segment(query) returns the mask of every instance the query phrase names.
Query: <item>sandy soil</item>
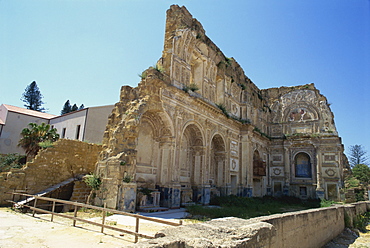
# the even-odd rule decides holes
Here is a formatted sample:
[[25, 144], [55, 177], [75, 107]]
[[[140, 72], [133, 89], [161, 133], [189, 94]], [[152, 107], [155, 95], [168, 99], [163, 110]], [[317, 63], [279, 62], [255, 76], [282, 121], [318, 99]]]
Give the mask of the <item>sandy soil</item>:
[[[95, 226], [79, 222], [77, 222], [77, 227], [72, 227], [72, 220], [54, 216], [54, 222], [50, 222], [50, 215], [46, 215], [37, 214], [35, 218], [30, 214], [17, 213], [10, 209], [6, 208], [0, 208], [0, 248], [16, 248], [20, 247], [35, 248], [44, 248], [48, 247], [52, 248], [79, 247], [123, 247], [134, 244], [134, 236], [128, 235], [120, 236], [120, 232], [105, 229], [104, 234], [100, 233], [100, 227]], [[160, 224], [144, 223], [144, 220], [140, 228], [140, 232], [146, 234], [151, 235], [166, 227]], [[124, 225], [118, 224], [121, 220], [117, 221], [115, 216], [111, 216], [106, 218], [107, 222], [116, 227], [124, 227]], [[135, 222], [133, 218], [130, 220], [125, 221], [125, 227], [129, 228], [133, 231]]]
[[[125, 247], [134, 244], [134, 237], [131, 235], [120, 236], [120, 232], [105, 229], [104, 234], [100, 232], [100, 227], [95, 226], [79, 222], [77, 222], [77, 227], [72, 227], [72, 220], [54, 216], [54, 222], [50, 222], [50, 215], [46, 214], [36, 214], [36, 219], [30, 214], [17, 213], [8, 208], [0, 208], [0, 248], [18, 248], [22, 247], [33, 248], [70, 248], [77, 247], [81, 248], [94, 247], [105, 247], [109, 248], [118, 247]], [[370, 247], [370, 224], [368, 227], [369, 233], [360, 233], [359, 237], [353, 232], [347, 229], [339, 236], [334, 240], [325, 246], [325, 248], [363, 248]], [[114, 215], [106, 218], [106, 223], [118, 227], [134, 231], [135, 219], [119, 215]], [[145, 221], [141, 221], [140, 232], [149, 235], [153, 235], [158, 231], [167, 227], [166, 225]], [[84, 216], [98, 223], [101, 217]], [[84, 214], [79, 213], [79, 216]]]

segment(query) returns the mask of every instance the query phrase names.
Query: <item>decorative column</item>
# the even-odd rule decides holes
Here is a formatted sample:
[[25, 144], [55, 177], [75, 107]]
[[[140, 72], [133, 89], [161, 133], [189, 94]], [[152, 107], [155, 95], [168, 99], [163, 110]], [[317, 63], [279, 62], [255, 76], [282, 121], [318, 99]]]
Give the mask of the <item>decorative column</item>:
[[317, 181], [316, 196], [317, 198], [324, 199], [325, 195], [325, 191], [323, 187], [323, 183], [321, 171], [322, 158], [320, 148], [319, 146], [316, 146], [316, 171]]
[[289, 194], [290, 183], [291, 177], [291, 167], [290, 152], [288, 147], [284, 147], [285, 155], [284, 153], [285, 169], [285, 183], [283, 187], [283, 195], [284, 195], [288, 196]]
[[246, 149], [245, 151], [247, 155], [246, 158], [247, 173], [246, 178], [247, 176], [246, 182], [247, 180], [247, 186], [246, 191], [244, 195], [247, 197], [252, 197], [253, 195], [253, 146], [252, 141], [253, 131], [253, 127], [250, 127], [248, 131], [248, 135], [247, 137], [248, 139], [245, 144], [246, 145]]

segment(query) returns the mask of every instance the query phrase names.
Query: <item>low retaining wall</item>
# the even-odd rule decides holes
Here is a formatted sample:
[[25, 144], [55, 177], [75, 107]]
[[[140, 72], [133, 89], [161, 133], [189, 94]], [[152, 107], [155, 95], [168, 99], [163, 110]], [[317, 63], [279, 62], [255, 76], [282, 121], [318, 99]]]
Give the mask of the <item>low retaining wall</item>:
[[143, 241], [132, 247], [163, 247], [174, 248], [197, 247], [245, 247], [294, 248], [298, 247], [302, 248], [321, 247], [339, 235], [344, 229], [346, 225], [353, 226], [353, 220], [355, 216], [362, 214], [370, 210], [370, 202], [361, 202], [357, 203], [344, 205], [336, 205], [331, 207], [314, 209], [260, 217], [250, 219], [246, 220], [237, 218], [227, 218], [215, 219], [207, 222], [187, 225], [179, 227], [166, 229], [156, 234], [157, 239]]

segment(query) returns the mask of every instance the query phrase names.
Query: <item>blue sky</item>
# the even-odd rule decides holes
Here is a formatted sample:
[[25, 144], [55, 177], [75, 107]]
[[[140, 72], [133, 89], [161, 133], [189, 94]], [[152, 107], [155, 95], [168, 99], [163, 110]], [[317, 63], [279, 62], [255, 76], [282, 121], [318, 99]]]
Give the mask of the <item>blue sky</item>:
[[36, 81], [44, 97], [44, 107], [52, 114], [59, 114], [66, 100], [79, 105], [83, 104], [87, 107], [112, 104], [118, 102], [120, 87], [124, 85], [136, 86], [139, 81], [138, 74], [150, 66], [154, 65], [162, 55], [165, 23], [165, 13], [171, 4], [185, 5], [192, 15], [202, 23], [208, 37], [229, 57], [234, 57], [244, 70], [247, 76], [261, 89], [273, 87], [298, 85], [312, 83], [327, 97], [335, 116], [336, 126], [346, 148], [350, 145], [362, 144], [370, 154], [370, 115], [367, 109], [370, 105], [369, 95], [370, 89], [370, 0], [364, 0], [265, 0], [232, 0], [226, 1], [210, 0], [162, 1], [144, 0], [0, 0], [0, 102], [23, 107], [23, 102], [19, 101], [27, 85]]

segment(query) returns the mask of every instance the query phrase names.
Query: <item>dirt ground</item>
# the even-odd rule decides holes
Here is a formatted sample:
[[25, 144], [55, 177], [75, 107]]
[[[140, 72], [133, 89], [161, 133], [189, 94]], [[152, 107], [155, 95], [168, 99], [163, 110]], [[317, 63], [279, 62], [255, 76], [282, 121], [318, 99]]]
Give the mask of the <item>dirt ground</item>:
[[[54, 248], [77, 247], [81, 248], [94, 247], [105, 247], [109, 248], [118, 247], [125, 247], [134, 244], [134, 237], [131, 235], [120, 236], [120, 232], [105, 229], [104, 234], [100, 232], [100, 227], [95, 226], [79, 222], [77, 222], [77, 227], [72, 227], [72, 220], [55, 216], [54, 222], [50, 222], [50, 215], [46, 214], [36, 214], [36, 218], [32, 217], [32, 214], [24, 214], [15, 212], [8, 208], [0, 208], [0, 248]], [[354, 232], [348, 229], [323, 248], [361, 248], [370, 247], [370, 224], [368, 227], [369, 233], [360, 233], [360, 237]], [[106, 223], [119, 227], [127, 229], [134, 230], [135, 219], [122, 216], [114, 215], [106, 218]], [[140, 228], [140, 232], [148, 235], [154, 235], [157, 231], [169, 227], [162, 224], [156, 224], [152, 222], [142, 221]], [[97, 222], [100, 217], [93, 217], [89, 219], [93, 219]]]
[[[134, 236], [130, 235], [120, 236], [119, 232], [107, 229], [104, 230], [104, 235], [100, 231], [100, 227], [95, 226], [88, 224], [77, 222], [76, 227], [72, 226], [72, 220], [54, 216], [54, 222], [50, 222], [50, 214], [36, 214], [36, 218], [32, 217], [32, 214], [24, 214], [15, 212], [8, 208], [0, 208], [0, 248], [18, 248], [22, 247], [33, 248], [54, 248], [77, 247], [81, 248], [88, 247], [105, 247], [109, 248], [118, 247], [123, 247], [134, 244]], [[149, 235], [153, 235], [158, 231], [166, 227], [161, 224], [145, 223], [144, 220], [140, 228], [140, 233]], [[116, 220], [112, 220], [107, 217], [107, 223], [119, 227], [129, 228], [134, 232], [134, 227], [135, 219], [131, 220], [127, 220], [127, 225], [118, 224]], [[114, 216], [109, 216], [113, 218]]]

